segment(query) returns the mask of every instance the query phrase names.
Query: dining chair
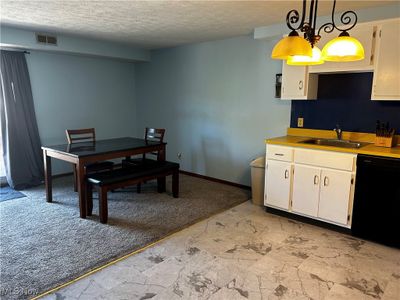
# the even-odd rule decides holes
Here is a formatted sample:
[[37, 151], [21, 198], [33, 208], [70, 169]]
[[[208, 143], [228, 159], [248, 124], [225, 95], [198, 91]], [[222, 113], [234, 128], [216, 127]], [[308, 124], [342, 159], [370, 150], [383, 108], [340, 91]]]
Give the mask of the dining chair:
[[[146, 163], [150, 163], [155, 161], [158, 160], [159, 156], [159, 152], [157, 151], [155, 152], [151, 152], [145, 153], [139, 158], [132, 158], [128, 157], [122, 161], [123, 166], [126, 165], [136, 165]], [[165, 131], [165, 129], [159, 128], [152, 128], [146, 127], [145, 129], [145, 133], [144, 137], [147, 144], [148, 141], [153, 141], [161, 143], [163, 143]], [[152, 155], [156, 159], [152, 159], [146, 158], [146, 155]]]
[[[85, 129], [67, 129], [66, 134], [69, 145], [87, 142], [92, 143], [94, 146], [96, 141], [95, 136], [95, 128], [89, 128]], [[114, 166], [114, 163], [110, 161], [102, 161], [98, 162], [92, 163], [85, 165], [85, 173], [87, 174], [91, 173], [95, 173], [107, 170], [112, 170]], [[77, 192], [77, 176], [75, 166], [73, 166], [74, 180], [74, 191]]]
[[[132, 167], [139, 166], [145, 164], [150, 164], [156, 162], [159, 158], [159, 150], [154, 152], [143, 153], [142, 157], [136, 158], [126, 157], [122, 162], [122, 167]], [[164, 141], [165, 129], [161, 128], [154, 128], [146, 127], [144, 136], [146, 143], [149, 141], [153, 141], [161, 143]], [[141, 189], [141, 183], [137, 184], [137, 192], [140, 193]], [[151, 159], [147, 157], [146, 156], [150, 155], [154, 157], [155, 157], [155, 159]]]

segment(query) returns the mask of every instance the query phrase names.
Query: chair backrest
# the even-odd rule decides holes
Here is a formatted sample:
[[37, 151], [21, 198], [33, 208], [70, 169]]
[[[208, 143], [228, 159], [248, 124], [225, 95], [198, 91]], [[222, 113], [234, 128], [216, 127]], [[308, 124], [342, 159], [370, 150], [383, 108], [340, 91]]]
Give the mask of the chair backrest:
[[[146, 127], [145, 130], [145, 138], [146, 142], [149, 141], [154, 141], [162, 143], [164, 138], [165, 130], [166, 129], [158, 128], [152, 128]], [[157, 159], [159, 154], [157, 150], [157, 152], [151, 152], [143, 154], [143, 159], [145, 159], [146, 154], [151, 154], [157, 156]]]
[[163, 142], [164, 135], [165, 133], [165, 129], [161, 129], [145, 127], [145, 140], [148, 141], [152, 141]]
[[66, 132], [67, 139], [69, 144], [72, 144], [78, 142], [95, 142], [95, 129], [93, 128], [88, 128], [86, 129], [76, 129], [70, 130], [72, 129], [67, 129]]

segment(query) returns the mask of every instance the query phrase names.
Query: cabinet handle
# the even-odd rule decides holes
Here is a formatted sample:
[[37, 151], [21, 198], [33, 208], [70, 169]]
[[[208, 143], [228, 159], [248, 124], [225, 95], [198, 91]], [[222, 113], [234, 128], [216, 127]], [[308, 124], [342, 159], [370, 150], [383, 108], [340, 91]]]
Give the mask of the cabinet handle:
[[301, 90], [303, 89], [303, 82], [301, 79], [299, 82], [299, 87], [298, 85], [300, 91]]
[[319, 182], [319, 178], [316, 174], [314, 177], [314, 185], [317, 185]]
[[326, 175], [324, 178], [324, 186], [328, 186], [329, 184], [329, 179]]
[[284, 154], [280, 153], [274, 153], [275, 156], [284, 156]]
[[287, 170], [285, 170], [285, 176], [284, 174], [285, 179], [289, 178], [289, 171]]

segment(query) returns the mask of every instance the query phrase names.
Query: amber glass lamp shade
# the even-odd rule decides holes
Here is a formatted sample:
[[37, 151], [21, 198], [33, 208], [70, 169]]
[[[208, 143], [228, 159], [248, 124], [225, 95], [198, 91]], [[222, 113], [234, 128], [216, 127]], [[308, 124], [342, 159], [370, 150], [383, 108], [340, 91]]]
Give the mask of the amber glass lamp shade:
[[298, 55], [292, 56], [287, 59], [287, 64], [290, 65], [300, 65], [298, 66], [305, 65], [319, 65], [324, 63], [324, 60], [322, 60], [322, 56], [321, 51], [318, 47], [314, 46], [312, 49], [312, 57], [306, 56], [302, 56]]
[[362, 45], [358, 40], [354, 38], [349, 36], [348, 32], [343, 32], [337, 37], [328, 42], [324, 47], [322, 51], [322, 59], [326, 61], [344, 62], [361, 60], [364, 59], [364, 49]]
[[296, 31], [292, 31], [287, 37], [285, 37], [278, 42], [273, 49], [271, 56], [271, 58], [275, 59], [279, 59], [286, 60], [291, 56], [296, 55], [307, 56], [312, 57], [312, 47], [304, 38], [300, 37]]

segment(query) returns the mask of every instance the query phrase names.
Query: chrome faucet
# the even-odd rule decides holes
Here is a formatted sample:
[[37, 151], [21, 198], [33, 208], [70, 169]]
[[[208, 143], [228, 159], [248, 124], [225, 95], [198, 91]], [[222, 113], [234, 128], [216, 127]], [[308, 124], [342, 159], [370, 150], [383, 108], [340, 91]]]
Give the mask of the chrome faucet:
[[332, 129], [336, 132], [337, 135], [337, 139], [339, 140], [342, 140], [342, 130], [338, 124], [337, 123], [336, 128]]

